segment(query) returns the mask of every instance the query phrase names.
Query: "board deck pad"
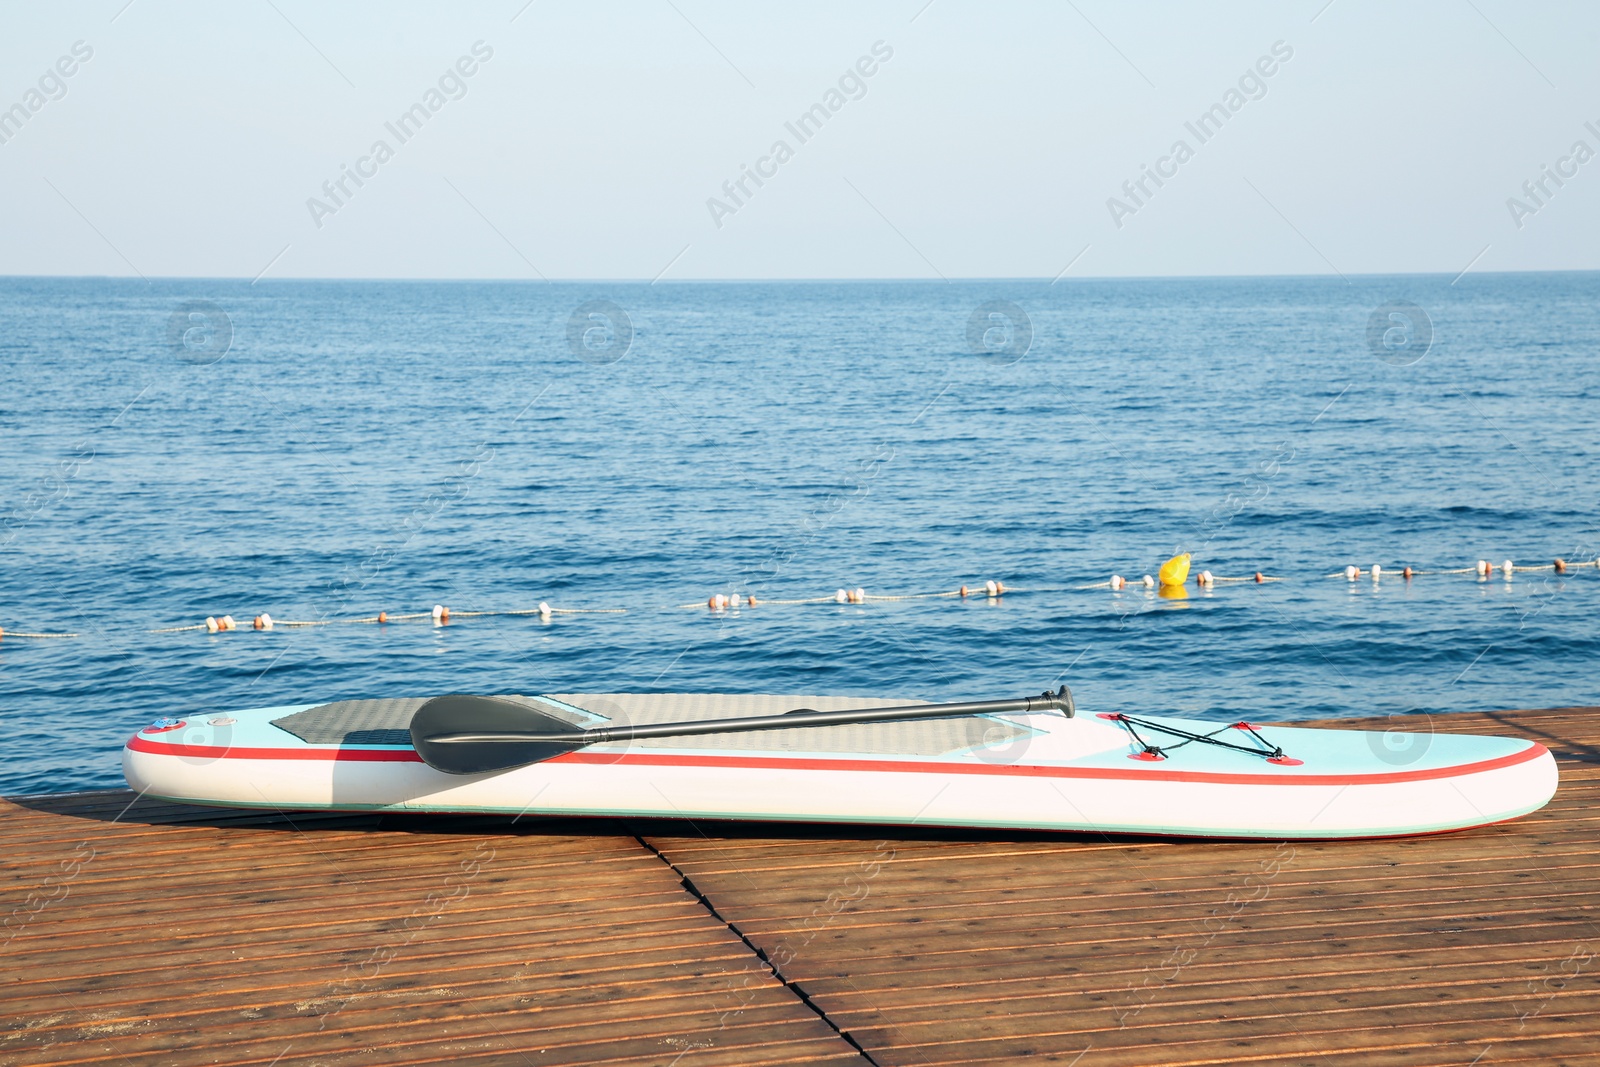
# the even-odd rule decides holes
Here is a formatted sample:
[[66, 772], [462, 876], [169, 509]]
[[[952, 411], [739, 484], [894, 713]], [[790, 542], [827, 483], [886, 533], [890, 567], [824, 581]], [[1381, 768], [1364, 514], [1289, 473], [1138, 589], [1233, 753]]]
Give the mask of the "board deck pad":
[[[650, 749], [679, 749], [879, 755], [940, 756], [985, 746], [1002, 745], [1034, 733], [1029, 727], [985, 716], [767, 730], [758, 732], [692, 736], [594, 746], [598, 751], [647, 744]], [[555, 694], [545, 698], [509, 695], [496, 698], [520, 703], [580, 727], [729, 718], [783, 714], [800, 706], [794, 697], [761, 695], [685, 694]], [[409, 721], [427, 698], [336, 701], [272, 720], [272, 724], [312, 745], [410, 745]], [[802, 705], [817, 711], [862, 710], [916, 703], [907, 699], [813, 697]]]
[[[387, 698], [335, 701], [272, 720], [273, 725], [312, 745], [412, 745], [409, 726], [412, 716], [429, 698]], [[497, 698], [522, 704], [578, 725], [583, 725], [583, 717], [541, 701], [514, 695]]]

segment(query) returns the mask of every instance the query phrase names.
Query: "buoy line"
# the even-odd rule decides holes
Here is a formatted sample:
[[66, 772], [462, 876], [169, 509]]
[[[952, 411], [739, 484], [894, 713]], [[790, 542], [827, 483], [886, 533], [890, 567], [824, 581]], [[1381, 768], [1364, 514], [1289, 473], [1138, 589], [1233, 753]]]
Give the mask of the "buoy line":
[[1347, 566], [1344, 570], [1324, 576], [1328, 578], [1344, 578], [1352, 582], [1366, 576], [1378, 582], [1386, 574], [1396, 574], [1408, 580], [1414, 577], [1438, 575], [1474, 575], [1482, 579], [1487, 579], [1497, 573], [1508, 579], [1516, 573], [1539, 572], [1549, 571], [1558, 574], [1564, 574], [1574, 569], [1600, 567], [1600, 560], [1571, 562], [1558, 558], [1549, 563], [1536, 565], [1516, 564], [1508, 559], [1497, 565], [1482, 559], [1478, 560], [1475, 566], [1431, 571], [1416, 569], [1407, 566], [1397, 570], [1387, 570], [1380, 564], [1374, 564], [1365, 570], [1353, 565]]
[[[841, 587], [830, 595], [793, 599], [764, 599], [751, 594], [713, 594], [706, 601], [675, 605], [669, 610], [708, 609], [716, 614], [764, 606], [844, 605], [933, 599], [978, 598], [997, 600], [1008, 594], [1043, 594], [1100, 590], [1159, 590], [1162, 595], [1183, 596], [1190, 574], [1190, 555], [1185, 552], [1163, 563], [1156, 576], [1146, 574], [1135, 581], [1113, 573], [1107, 581], [1060, 587], [1015, 588], [993, 579], [949, 590], [900, 594], [873, 594], [860, 587]], [[353, 618], [306, 620], [277, 619], [265, 612], [251, 618], [250, 629], [260, 630], [425, 621], [445, 626], [455, 619], [512, 616], [550, 618], [560, 615], [613, 615], [641, 609], [613, 608], [560, 608], [541, 601], [535, 608], [452, 612], [449, 607], [438, 603], [428, 611], [378, 614]], [[1470, 567], [1430, 570], [1402, 567], [1395, 570], [1376, 563], [1364, 569], [1353, 564], [1323, 577], [1354, 582], [1366, 577], [1376, 584], [1388, 575], [1407, 581], [1417, 577], [1472, 575], [1481, 583], [1499, 575], [1509, 582], [1516, 573], [1549, 572], [1562, 575], [1582, 568], [1600, 568], [1600, 559], [1574, 562], [1558, 558], [1547, 564], [1516, 564], [1508, 559], [1497, 565], [1483, 558]], [[223, 614], [189, 625], [154, 628], [142, 632], [157, 634], [200, 632], [216, 634], [238, 630], [240, 625], [231, 614]], [[1223, 576], [1204, 570], [1193, 576], [1196, 585], [1205, 590], [1219, 584], [1277, 583], [1288, 579], [1258, 572], [1245, 576]], [[0, 639], [65, 639], [82, 637], [81, 633], [13, 631], [0, 628]]]

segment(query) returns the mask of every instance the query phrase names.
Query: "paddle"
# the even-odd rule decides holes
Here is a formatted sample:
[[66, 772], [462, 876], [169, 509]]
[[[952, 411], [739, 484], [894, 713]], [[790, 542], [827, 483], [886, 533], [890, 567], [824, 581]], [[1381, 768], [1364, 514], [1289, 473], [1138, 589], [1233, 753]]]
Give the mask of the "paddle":
[[411, 717], [410, 730], [416, 750], [428, 766], [454, 775], [506, 770], [548, 760], [590, 745], [639, 738], [668, 737], [1008, 713], [1059, 711], [1072, 718], [1075, 704], [1065, 684], [1058, 692], [1018, 699], [902, 706], [872, 709], [823, 712], [802, 708], [778, 715], [712, 720], [667, 722], [582, 729], [534, 708], [498, 698], [459, 694], [431, 698]]

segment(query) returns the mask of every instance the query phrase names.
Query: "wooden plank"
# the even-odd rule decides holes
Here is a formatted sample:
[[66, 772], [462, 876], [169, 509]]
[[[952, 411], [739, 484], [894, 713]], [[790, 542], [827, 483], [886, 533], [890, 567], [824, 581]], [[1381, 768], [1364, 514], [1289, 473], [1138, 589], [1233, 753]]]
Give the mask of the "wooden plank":
[[1116, 1065], [1232, 1063], [1440, 1065], [1450, 1063], [1600, 1063], [1600, 708], [1318, 725], [1518, 735], [1538, 738], [1557, 754], [1564, 782], [1555, 802], [1532, 817], [1493, 828], [1417, 839], [1307, 843], [1170, 842], [1086, 835], [902, 833], [799, 828], [759, 831], [706, 823], [645, 838], [806, 996], [880, 1065], [1051, 1062]]
[[125, 791], [0, 803], [7, 863], [0, 871], [0, 951], [6, 988], [0, 1007], [0, 1062], [10, 1065], [252, 1063], [266, 1065], [516, 1062], [714, 1065], [865, 1062], [647, 849], [612, 823], [607, 834], [497, 819], [425, 819], [244, 813], [138, 801]]

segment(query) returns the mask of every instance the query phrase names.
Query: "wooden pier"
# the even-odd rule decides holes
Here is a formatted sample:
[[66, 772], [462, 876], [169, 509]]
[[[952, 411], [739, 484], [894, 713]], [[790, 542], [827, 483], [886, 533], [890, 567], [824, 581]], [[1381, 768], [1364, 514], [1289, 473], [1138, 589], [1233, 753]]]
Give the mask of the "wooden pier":
[[121, 791], [0, 800], [0, 1065], [23, 1065], [622, 1064], [697, 1067], [824, 1063], [907, 1065], [1044, 1062], [1098, 1067], [1253, 1063], [1336, 1067], [1600, 1064], [1600, 707], [1434, 717], [1435, 730], [1534, 737], [1558, 755], [1563, 785], [1543, 812], [1500, 826], [1433, 837], [1363, 842], [1220, 843], [1030, 834], [841, 831], [827, 827], [248, 813], [153, 803]]

